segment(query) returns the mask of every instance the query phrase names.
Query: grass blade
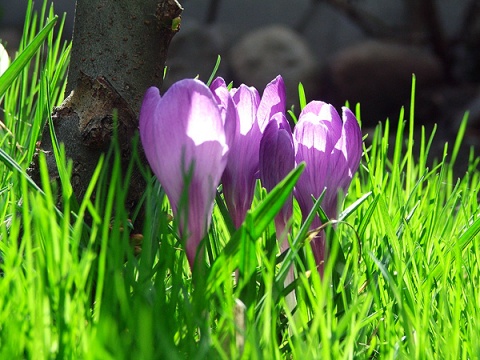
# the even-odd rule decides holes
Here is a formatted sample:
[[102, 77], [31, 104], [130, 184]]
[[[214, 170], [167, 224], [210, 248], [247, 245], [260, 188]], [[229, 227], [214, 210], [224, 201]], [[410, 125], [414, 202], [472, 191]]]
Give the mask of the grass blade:
[[5, 72], [0, 78], [0, 98], [4, 94], [13, 82], [18, 75], [22, 72], [32, 58], [36, 53], [55, 25], [58, 18], [56, 15], [52, 20], [50, 20], [44, 28], [37, 34], [33, 40], [18, 56], [11, 64]]

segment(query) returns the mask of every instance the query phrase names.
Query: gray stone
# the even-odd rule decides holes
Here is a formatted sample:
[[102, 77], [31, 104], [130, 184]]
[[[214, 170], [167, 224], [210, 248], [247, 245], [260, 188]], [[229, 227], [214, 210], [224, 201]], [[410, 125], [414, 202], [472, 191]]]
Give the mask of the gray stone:
[[183, 19], [181, 29], [175, 36], [172, 41], [170, 46], [166, 63], [167, 67], [167, 74], [163, 86], [164, 90], [177, 81], [186, 78], [193, 78], [197, 76], [203, 81], [207, 82], [213, 70], [217, 60], [218, 55], [222, 56], [221, 65], [217, 73], [218, 76], [225, 76], [227, 71], [227, 65], [222, 55], [224, 52], [223, 47], [224, 41], [220, 32], [213, 28], [205, 25], [201, 25], [193, 21], [184, 25]]
[[341, 106], [348, 100], [352, 106], [360, 102], [363, 122], [369, 125], [382, 121], [387, 117], [397, 117], [401, 106], [408, 105], [410, 100], [412, 74], [416, 75], [416, 94], [421, 93], [425, 89], [433, 87], [441, 83], [444, 77], [441, 63], [435, 56], [424, 50], [411, 46], [372, 41], [368, 41], [347, 48], [333, 55], [322, 72], [322, 84], [321, 97], [337, 106]]
[[311, 52], [303, 38], [289, 28], [277, 25], [273, 25], [246, 34], [230, 51], [229, 58], [232, 69], [232, 75], [237, 85], [241, 83], [256, 87], [261, 92], [265, 85], [280, 74], [285, 81], [287, 92], [288, 104], [297, 103], [298, 99], [298, 83], [303, 82], [308, 98], [314, 96], [317, 92], [317, 64]]

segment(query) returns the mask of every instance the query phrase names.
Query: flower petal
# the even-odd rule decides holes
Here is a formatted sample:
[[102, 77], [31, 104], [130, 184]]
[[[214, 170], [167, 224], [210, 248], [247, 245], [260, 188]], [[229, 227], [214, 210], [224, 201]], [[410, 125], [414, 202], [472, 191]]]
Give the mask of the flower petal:
[[293, 134], [295, 141], [295, 159], [297, 164], [304, 161], [306, 166], [296, 185], [296, 193], [297, 199], [304, 215], [308, 214], [313, 204], [311, 196], [318, 198], [325, 188], [328, 165], [331, 153], [335, 144], [330, 136], [329, 129], [324, 122], [318, 121], [313, 114], [307, 113], [300, 117]]
[[238, 130], [243, 135], [247, 134], [252, 128], [255, 123], [257, 123], [257, 112], [260, 99], [258, 92], [255, 88], [246, 86], [242, 84], [239, 88], [234, 91], [232, 97], [237, 109], [239, 120], [239, 124], [237, 124]]
[[[209, 88], [202, 82], [192, 79], [184, 79], [172, 85], [162, 98], [159, 94], [158, 89], [152, 88], [147, 91], [140, 112], [140, 135], [147, 159], [170, 201], [173, 210], [178, 218], [181, 233], [187, 238], [187, 255], [192, 266], [198, 245], [205, 234], [209, 225], [213, 206], [216, 188], [227, 162], [228, 149], [222, 116], [217, 102]], [[179, 204], [183, 190], [188, 184], [188, 212], [184, 207], [179, 214]]]
[[225, 130], [227, 145], [232, 146], [236, 131], [238, 122], [238, 115], [235, 104], [230, 93], [227, 88], [224, 79], [220, 77], [217, 77], [210, 86], [210, 90], [211, 89], [220, 109]]
[[[227, 162], [227, 158], [224, 154], [224, 147], [218, 141], [209, 141], [203, 143], [195, 148], [195, 160], [193, 167], [192, 181], [189, 185], [188, 192], [188, 215], [187, 219], [188, 239], [186, 247], [188, 259], [192, 265], [195, 257], [198, 246], [205, 235], [210, 225], [216, 192], [222, 174]], [[185, 228], [185, 220], [180, 216], [180, 227]]]
[[258, 169], [258, 163], [259, 159], [258, 154], [261, 136], [262, 135], [258, 126], [256, 115], [260, 98], [256, 89], [242, 85], [237, 89], [232, 89], [230, 92], [237, 111], [235, 135], [231, 146], [229, 159], [222, 178], [223, 190], [226, 203], [233, 220], [235, 226], [239, 227], [243, 221], [248, 210], [251, 206]]
[[350, 171], [350, 176], [353, 177], [353, 174], [357, 171], [360, 161], [362, 154], [362, 135], [360, 127], [357, 120], [355, 116], [349, 108], [343, 107], [343, 113], [342, 115], [344, 124], [342, 137], [344, 140], [345, 151]]
[[320, 101], [312, 101], [306, 105], [302, 111], [299, 116], [299, 122], [302, 117], [310, 116], [311, 117], [312, 115], [315, 122], [321, 122], [329, 128], [329, 135], [332, 141], [336, 142], [340, 138], [342, 130], [342, 126], [343, 122], [335, 108], [330, 104]]
[[279, 182], [283, 180], [294, 167], [295, 163], [293, 140], [291, 131], [285, 117], [282, 113], [276, 113], [265, 129], [260, 145], [260, 157], [259, 161], [260, 167], [260, 179], [267, 190], [271, 191]]
[[[160, 163], [156, 157], [156, 152], [153, 150], [155, 146], [155, 142], [154, 130], [156, 122], [155, 120], [157, 111], [157, 106], [161, 98], [160, 96], [159, 89], [155, 87], [150, 87], [145, 93], [139, 115], [139, 129], [143, 147], [144, 147], [147, 159], [151, 164], [155, 164]], [[152, 168], [155, 174], [157, 170]]]
[[[265, 129], [260, 145], [259, 169], [261, 182], [265, 188], [270, 191], [292, 171], [295, 165], [295, 160], [293, 139], [290, 127], [283, 113], [276, 113]], [[285, 242], [286, 236], [285, 228], [292, 214], [293, 198], [291, 195], [275, 219], [277, 238], [281, 244]]]
[[286, 90], [284, 82], [282, 77], [279, 75], [267, 85], [262, 95], [260, 103], [258, 108], [257, 117], [260, 129], [263, 132], [268, 123], [274, 114], [279, 113], [279, 112], [284, 113], [286, 108]]

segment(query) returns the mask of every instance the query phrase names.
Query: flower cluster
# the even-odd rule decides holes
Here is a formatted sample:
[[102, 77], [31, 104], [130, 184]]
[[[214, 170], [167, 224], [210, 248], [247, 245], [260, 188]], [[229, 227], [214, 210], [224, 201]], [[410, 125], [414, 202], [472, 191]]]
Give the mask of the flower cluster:
[[[178, 221], [180, 234], [186, 239], [186, 254], [192, 267], [198, 247], [209, 227], [217, 187], [221, 181], [225, 201], [235, 226], [240, 227], [252, 203], [256, 179], [260, 178], [264, 187], [270, 192], [299, 162], [306, 162], [305, 170], [298, 181], [294, 193], [305, 218], [313, 207], [312, 196], [317, 198], [325, 191], [321, 205], [327, 216], [334, 219], [337, 215], [338, 194], [346, 192], [360, 161], [362, 150], [361, 132], [356, 118], [349, 109], [343, 107], [342, 118], [331, 105], [318, 101], [312, 101], [302, 110], [293, 133], [285, 115], [286, 104], [285, 87], [282, 77], [278, 76], [266, 86], [261, 97], [255, 88], [244, 85], [229, 89], [222, 78], [215, 79], [209, 88], [199, 80], [187, 79], [176, 82], [162, 97], [154, 87], [147, 90], [140, 113], [140, 135], [147, 159], [154, 173], [165, 190]], [[292, 214], [292, 196], [275, 219], [277, 234], [283, 250], [289, 245], [286, 241], [286, 225]], [[315, 258], [320, 266], [325, 256], [325, 240], [322, 231], [312, 242]], [[179, 210], [180, 198], [185, 190], [188, 196], [187, 212]], [[320, 220], [317, 216], [312, 224], [312, 229], [321, 226]]]

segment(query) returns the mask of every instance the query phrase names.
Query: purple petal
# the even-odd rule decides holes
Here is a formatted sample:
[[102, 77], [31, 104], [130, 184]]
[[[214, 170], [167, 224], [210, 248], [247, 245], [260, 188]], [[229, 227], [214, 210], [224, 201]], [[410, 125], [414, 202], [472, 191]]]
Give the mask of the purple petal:
[[[310, 211], [312, 204], [311, 196], [317, 197], [327, 188], [322, 206], [329, 217], [336, 216], [337, 196], [338, 189], [341, 188], [346, 191], [345, 185], [350, 183], [352, 173], [347, 162], [346, 145], [344, 134], [345, 129], [342, 120], [334, 108], [329, 104], [317, 101], [313, 101], [306, 106], [300, 115], [298, 123], [294, 132], [294, 137], [296, 141], [296, 162], [306, 161], [306, 168], [297, 184], [296, 194], [305, 216]], [[348, 129], [355, 131], [354, 126], [359, 126], [352, 114], [344, 111], [344, 118], [348, 119]], [[361, 146], [361, 134], [358, 128], [360, 139], [359, 145]]]
[[[226, 165], [227, 161], [227, 157], [223, 154], [224, 150], [223, 146], [218, 142], [212, 141], [202, 143], [202, 144], [196, 147], [196, 153], [195, 157], [197, 160], [194, 164], [193, 176], [188, 191], [188, 216], [187, 220], [188, 226], [187, 256], [192, 266], [197, 248], [209, 228], [216, 194], [216, 189], [220, 181], [222, 172]], [[180, 216], [180, 228], [186, 226]]]
[[291, 131], [288, 125], [285, 126], [286, 119], [282, 113], [277, 113], [274, 117], [272, 121], [270, 121], [265, 129], [260, 145], [260, 157], [259, 161], [260, 169], [260, 179], [267, 190], [271, 191], [279, 182], [283, 180], [294, 167], [295, 163], [293, 140]]
[[218, 77], [214, 79], [210, 85], [210, 89], [213, 91], [214, 91], [219, 88], [222, 87], [226, 89], [227, 89], [227, 87], [225, 81], [222, 77]]
[[255, 123], [252, 129], [246, 134], [238, 134], [233, 143], [226, 168], [222, 177], [222, 181], [225, 200], [235, 226], [238, 228], [242, 223], [248, 210], [250, 209], [253, 197], [258, 168], [259, 156], [259, 150], [261, 134], [256, 123]]
[[[260, 145], [260, 158], [259, 162], [260, 176], [262, 183], [269, 192], [281, 181], [282, 181], [295, 166], [295, 160], [292, 134], [288, 123], [283, 113], [276, 113], [265, 129]], [[275, 221], [277, 237], [282, 244], [286, 238], [285, 228], [292, 214], [292, 197], [291, 195], [283, 207], [280, 213], [276, 216]]]
[[[333, 189], [340, 190], [346, 193], [354, 174], [357, 170], [359, 165], [362, 153], [362, 137], [360, 128], [356, 119], [352, 112], [347, 108], [343, 108], [343, 117], [344, 122], [342, 130], [342, 135], [332, 152], [331, 160], [329, 166], [329, 182], [327, 186]], [[331, 191], [333, 197], [339, 191]]]
[[312, 101], [306, 105], [300, 114], [299, 119], [306, 116], [314, 118], [316, 122], [321, 122], [329, 128], [329, 135], [333, 142], [337, 142], [341, 135], [343, 122], [335, 108], [331, 105], [324, 102], [318, 101]]
[[210, 87], [217, 102], [220, 109], [221, 114], [225, 129], [227, 144], [231, 147], [234, 139], [237, 126], [238, 122], [238, 114], [234, 103], [231, 95], [227, 88], [227, 87], [223, 78], [217, 77], [212, 83]]
[[348, 166], [350, 170], [350, 176], [353, 177], [353, 174], [357, 171], [362, 155], [362, 135], [360, 127], [356, 118], [354, 114], [347, 108], [343, 106], [343, 122], [344, 122], [342, 138], [344, 139], [346, 158], [347, 156]]
[[[192, 265], [197, 246], [206, 233], [210, 220], [216, 190], [222, 173], [226, 165], [228, 149], [222, 117], [217, 102], [209, 88], [198, 80], [186, 79], [174, 83], [161, 99], [157, 89], [148, 89], [140, 113], [140, 135], [147, 159], [168, 197], [179, 222], [181, 231], [187, 231], [187, 254]], [[184, 213], [177, 212], [187, 173], [193, 168], [188, 191], [188, 217], [184, 218]]]
[[231, 146], [229, 159], [224, 173], [222, 177], [222, 181], [225, 200], [235, 226], [239, 227], [243, 221], [247, 212], [251, 206], [258, 169], [258, 153], [260, 144], [261, 134], [256, 118], [256, 114], [260, 98], [256, 89], [242, 85], [238, 89], [231, 91], [238, 115], [235, 136]]
[[139, 129], [142, 142], [148, 161], [153, 164], [159, 163], [159, 161], [156, 157], [157, 154], [154, 150], [156, 141], [155, 142], [154, 130], [156, 122], [155, 120], [157, 111], [157, 106], [161, 99], [159, 89], [155, 87], [150, 87], [145, 94], [140, 111], [139, 120]]
[[[343, 108], [342, 119], [332, 105], [317, 101], [313, 101], [306, 105], [301, 113], [296, 127], [294, 131], [295, 151], [295, 159], [297, 163], [305, 161], [307, 167], [296, 184], [295, 193], [304, 218], [309, 214], [313, 205], [311, 197], [318, 198], [325, 189], [325, 192], [321, 206], [329, 218], [336, 218], [338, 212], [339, 190], [346, 192], [354, 173], [358, 168], [362, 152], [362, 141], [360, 128], [354, 115], [350, 110]], [[323, 273], [323, 263], [325, 256], [325, 235], [322, 230], [312, 241], [312, 248], [320, 272]], [[319, 217], [315, 217], [311, 229], [316, 228], [321, 225]]]
[[295, 141], [295, 159], [297, 164], [304, 161], [306, 166], [296, 185], [296, 196], [305, 217], [308, 214], [313, 204], [311, 196], [318, 198], [325, 188], [327, 172], [330, 156], [335, 144], [330, 137], [329, 129], [324, 122], [320, 122], [313, 115], [308, 113], [300, 117], [293, 134]]
[[233, 100], [236, 106], [239, 118], [239, 126], [238, 131], [242, 134], [247, 134], [251, 129], [256, 122], [257, 124], [257, 112], [260, 99], [258, 92], [255, 88], [246, 86], [242, 84], [232, 95]]
[[262, 133], [273, 115], [280, 112], [284, 114], [286, 107], [286, 90], [284, 82], [282, 77], [279, 75], [267, 85], [263, 93], [258, 109], [257, 116], [260, 129]]

